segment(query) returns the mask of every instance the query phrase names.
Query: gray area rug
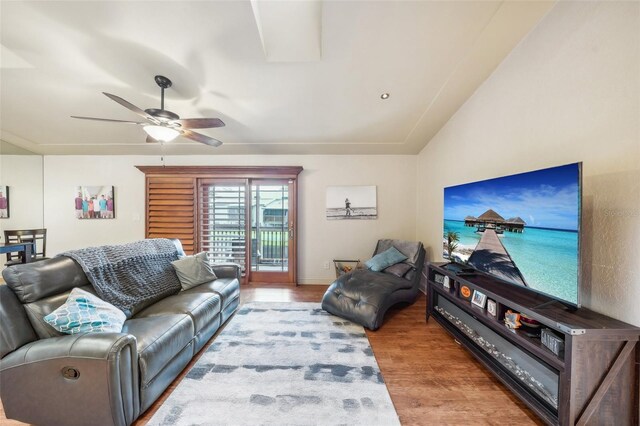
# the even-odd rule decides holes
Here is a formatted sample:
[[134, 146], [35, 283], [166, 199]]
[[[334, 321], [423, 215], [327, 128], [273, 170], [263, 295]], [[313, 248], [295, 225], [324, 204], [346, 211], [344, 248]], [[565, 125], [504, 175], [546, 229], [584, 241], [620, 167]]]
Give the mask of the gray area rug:
[[326, 313], [317, 303], [255, 303], [244, 304], [225, 328], [147, 424], [152, 425], [400, 425], [399, 421], [363, 327]]

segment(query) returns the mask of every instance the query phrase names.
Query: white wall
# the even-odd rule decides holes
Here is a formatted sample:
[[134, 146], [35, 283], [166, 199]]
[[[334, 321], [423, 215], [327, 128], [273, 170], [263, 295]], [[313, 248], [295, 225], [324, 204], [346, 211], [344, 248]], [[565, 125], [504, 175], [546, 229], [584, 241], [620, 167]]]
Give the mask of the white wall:
[[640, 2], [559, 2], [544, 20], [522, 42], [418, 155], [418, 209], [417, 236], [428, 246], [430, 259], [441, 260], [443, 199], [443, 187], [578, 161], [583, 161], [583, 279], [581, 295], [584, 306], [640, 326], [640, 261], [638, 254], [640, 243]]
[[[298, 165], [304, 167], [299, 183], [299, 283], [330, 283], [335, 276], [332, 262], [329, 271], [323, 268], [324, 262], [337, 258], [369, 258], [379, 238], [414, 239], [416, 224], [416, 156], [366, 156], [181, 156], [165, 157], [165, 165]], [[122, 243], [144, 238], [144, 175], [133, 166], [138, 165], [159, 165], [159, 156], [45, 156], [45, 224], [48, 229], [48, 253], [53, 254], [66, 250], [94, 245]], [[327, 221], [325, 217], [325, 188], [330, 185], [377, 185], [378, 220]], [[79, 185], [115, 185], [116, 220], [79, 220], [74, 217], [73, 202], [74, 188]]]
[[[43, 174], [42, 170], [43, 158], [38, 155], [4, 155], [0, 156], [0, 184], [9, 186], [10, 202], [10, 219], [0, 219], [0, 235], [4, 243], [4, 230], [21, 229], [37, 229], [43, 227]], [[0, 259], [0, 265], [4, 264], [4, 254]]]
[[[157, 164], [150, 159], [140, 156], [44, 156], [44, 221], [48, 234], [48, 255], [52, 256], [66, 250], [98, 245], [123, 243], [143, 239], [145, 232], [145, 177], [134, 165], [143, 164]], [[115, 189], [115, 220], [76, 220], [73, 199], [76, 195], [75, 188], [81, 186], [113, 185]]]

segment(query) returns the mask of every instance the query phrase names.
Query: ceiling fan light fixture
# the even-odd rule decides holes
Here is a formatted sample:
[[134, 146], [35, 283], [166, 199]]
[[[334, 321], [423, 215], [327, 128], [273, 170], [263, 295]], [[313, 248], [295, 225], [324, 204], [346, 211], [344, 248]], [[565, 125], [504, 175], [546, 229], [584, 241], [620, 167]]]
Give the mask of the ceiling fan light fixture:
[[143, 127], [144, 131], [151, 137], [156, 140], [164, 142], [169, 142], [175, 139], [180, 133], [179, 131], [173, 128], [155, 125], [148, 125]]
[[156, 82], [161, 89], [161, 103], [159, 109], [152, 108], [143, 110], [118, 96], [105, 92], [102, 93], [112, 100], [145, 119], [146, 122], [131, 121], [79, 116], [70, 116], [73, 118], [87, 120], [93, 120], [105, 122], [125, 123], [142, 126], [147, 135], [147, 142], [169, 142], [180, 136], [209, 146], [216, 147], [222, 145], [222, 142], [206, 135], [193, 131], [192, 129], [216, 128], [225, 126], [224, 122], [218, 118], [190, 118], [182, 119], [176, 114], [170, 111], [164, 109], [164, 91], [172, 85], [171, 81], [166, 77], [158, 75], [154, 78]]

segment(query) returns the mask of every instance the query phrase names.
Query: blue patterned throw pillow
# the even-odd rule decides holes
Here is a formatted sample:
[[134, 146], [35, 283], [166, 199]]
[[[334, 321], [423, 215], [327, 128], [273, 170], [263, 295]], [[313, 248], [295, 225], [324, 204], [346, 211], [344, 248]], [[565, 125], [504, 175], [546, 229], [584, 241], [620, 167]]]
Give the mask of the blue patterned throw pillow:
[[366, 260], [365, 264], [371, 271], [378, 272], [388, 267], [403, 261], [408, 258], [394, 247], [392, 246], [387, 250], [383, 252], [376, 255], [367, 261]]
[[114, 306], [92, 294], [79, 288], [74, 288], [71, 292], [64, 304], [42, 319], [59, 332], [67, 334], [75, 334], [87, 332], [120, 332], [126, 319], [126, 314]]

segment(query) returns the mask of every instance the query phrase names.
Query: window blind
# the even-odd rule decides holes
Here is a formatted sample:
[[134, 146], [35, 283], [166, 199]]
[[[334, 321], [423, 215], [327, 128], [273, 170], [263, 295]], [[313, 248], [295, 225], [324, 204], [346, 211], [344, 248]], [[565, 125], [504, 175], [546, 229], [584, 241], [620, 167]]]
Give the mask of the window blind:
[[230, 181], [201, 179], [198, 186], [200, 207], [199, 212], [199, 249], [208, 252], [211, 263], [232, 262], [240, 264], [244, 274], [246, 262], [246, 181]]

